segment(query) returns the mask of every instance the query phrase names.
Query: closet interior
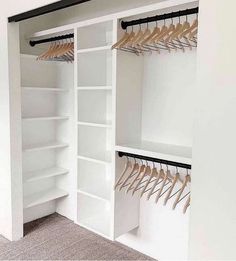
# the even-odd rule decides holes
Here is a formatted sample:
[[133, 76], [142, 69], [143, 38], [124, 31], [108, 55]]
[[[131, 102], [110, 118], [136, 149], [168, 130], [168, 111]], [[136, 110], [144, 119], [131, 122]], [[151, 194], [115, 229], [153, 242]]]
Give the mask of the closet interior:
[[[22, 153], [24, 223], [55, 212], [67, 217], [76, 223], [102, 236], [113, 240], [138, 227], [140, 223], [140, 214], [143, 210], [145, 189], [152, 190], [148, 186], [155, 183], [155, 197], [149, 197], [153, 202], [152, 208], [169, 216], [174, 215], [176, 211], [188, 213], [182, 217], [188, 222], [190, 199], [191, 151], [193, 130], [193, 97], [195, 87], [198, 1], [182, 0], [160, 2], [156, 4], [58, 27], [35, 33], [28, 38], [29, 52], [21, 55]], [[149, 179], [154, 168], [157, 174], [162, 172], [156, 181]], [[165, 204], [167, 210], [159, 209], [154, 201]], [[129, 172], [136, 163], [136, 169], [145, 166], [139, 171]], [[161, 199], [156, 200], [157, 193]], [[179, 202], [173, 206], [175, 200]]]

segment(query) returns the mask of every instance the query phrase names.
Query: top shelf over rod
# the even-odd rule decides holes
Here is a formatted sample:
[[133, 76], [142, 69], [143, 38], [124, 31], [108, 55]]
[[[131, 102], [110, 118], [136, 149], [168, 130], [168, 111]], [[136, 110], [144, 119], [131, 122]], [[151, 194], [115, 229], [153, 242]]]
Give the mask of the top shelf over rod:
[[52, 92], [50, 91], [55, 92], [68, 92], [69, 90], [70, 89], [62, 88], [54, 88], [38, 87], [22, 87], [22, 89], [28, 91], [26, 90], [31, 91], [47, 91]]
[[113, 46], [109, 45], [104, 45], [106, 46], [96, 47], [83, 49], [79, 49], [77, 52], [78, 54], [92, 52], [102, 51], [107, 50], [111, 50], [111, 47]]

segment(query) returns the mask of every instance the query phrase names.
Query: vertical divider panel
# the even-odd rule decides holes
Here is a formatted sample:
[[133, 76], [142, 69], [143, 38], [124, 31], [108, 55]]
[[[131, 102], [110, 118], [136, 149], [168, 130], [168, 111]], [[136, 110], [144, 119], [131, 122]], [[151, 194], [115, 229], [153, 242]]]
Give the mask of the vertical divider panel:
[[78, 48], [78, 32], [77, 28], [74, 28], [74, 120], [74, 145], [73, 143], [74, 158], [73, 171], [72, 171], [75, 176], [75, 185], [74, 189], [73, 194], [75, 194], [75, 208], [74, 219], [76, 223], [78, 219], [77, 217], [78, 209], [78, 197], [77, 193], [78, 175], [78, 162], [77, 158], [78, 154], [78, 124], [77, 126], [78, 118], [78, 92], [77, 88], [78, 86], [78, 56], [77, 52]]
[[[132, 126], [132, 132], [130, 131], [128, 135], [135, 135], [139, 136], [140, 134], [135, 127], [141, 124], [141, 118], [135, 118], [132, 112], [128, 109], [129, 102], [135, 102], [136, 106], [133, 107], [141, 112], [140, 107], [141, 91], [140, 85], [142, 82], [136, 74], [136, 78], [129, 75], [131, 71], [126, 69], [131, 67], [129, 66], [134, 65], [125, 59], [120, 59], [120, 53], [118, 54], [117, 50], [113, 50], [113, 101], [114, 121], [113, 126], [115, 135], [113, 141], [114, 145], [119, 139], [124, 127], [127, 125]], [[115, 182], [123, 168], [124, 164], [123, 160], [119, 159], [116, 153], [115, 148], [112, 151], [112, 166], [113, 178], [112, 182], [113, 198], [112, 196], [113, 204], [113, 239], [115, 239], [121, 235], [126, 233], [138, 227], [139, 223], [139, 212], [140, 200], [139, 198], [125, 195], [123, 191], [121, 192], [114, 191]], [[113, 37], [114, 43], [117, 42], [118, 38], [122, 33], [119, 26], [119, 20], [114, 20]], [[138, 91], [135, 90], [135, 93], [130, 92], [129, 84], [130, 82], [134, 83], [134, 86], [138, 86]], [[136, 64], [137, 69], [140, 73], [138, 75], [142, 75], [141, 71], [142, 69], [142, 61]], [[135, 122], [135, 124], [127, 120], [126, 117], [132, 118]]]

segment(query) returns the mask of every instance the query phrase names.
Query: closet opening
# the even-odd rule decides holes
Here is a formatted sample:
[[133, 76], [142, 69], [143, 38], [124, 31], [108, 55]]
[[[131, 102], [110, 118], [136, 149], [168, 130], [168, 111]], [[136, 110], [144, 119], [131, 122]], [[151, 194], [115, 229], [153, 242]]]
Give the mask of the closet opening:
[[[172, 243], [175, 247], [175, 254], [182, 259], [187, 256], [190, 199], [194, 106], [194, 96], [196, 85], [196, 63], [198, 12], [198, 1], [188, 0], [182, 1], [170, 1], [159, 2], [152, 5], [88, 19], [80, 19], [73, 23], [66, 12], [59, 16], [54, 13], [26, 21], [20, 22], [21, 62], [21, 87], [22, 155], [24, 223], [56, 212], [72, 220], [77, 224], [106, 238], [136, 247], [145, 244], [150, 250], [152, 256], [157, 256], [157, 244], [160, 252]], [[159, 17], [164, 18], [151, 21], [146, 18]], [[174, 13], [174, 17], [167, 16]]]

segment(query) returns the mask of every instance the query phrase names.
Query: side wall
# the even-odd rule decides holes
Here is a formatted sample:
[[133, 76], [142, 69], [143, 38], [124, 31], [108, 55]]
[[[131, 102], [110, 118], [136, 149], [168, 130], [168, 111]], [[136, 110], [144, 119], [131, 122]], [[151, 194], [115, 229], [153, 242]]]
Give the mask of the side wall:
[[235, 16], [235, 11], [236, 5], [235, 0], [222, 1], [208, 0], [200, 0], [200, 24], [198, 56], [198, 88], [196, 96], [197, 116], [195, 127], [195, 139], [193, 149], [193, 164], [191, 209], [190, 228], [190, 251], [189, 255], [190, 259], [205, 260], [236, 260], [236, 191], [235, 187], [236, 177], [235, 171], [236, 125], [236, 80], [235, 63], [236, 59], [235, 44], [235, 33], [236, 29]]

